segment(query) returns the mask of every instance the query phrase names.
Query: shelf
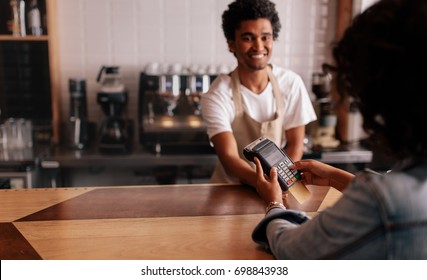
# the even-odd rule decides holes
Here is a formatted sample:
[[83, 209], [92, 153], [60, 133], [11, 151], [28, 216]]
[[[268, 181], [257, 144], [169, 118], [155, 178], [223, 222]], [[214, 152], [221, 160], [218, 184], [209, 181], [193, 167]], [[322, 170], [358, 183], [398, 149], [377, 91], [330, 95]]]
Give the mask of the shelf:
[[48, 41], [49, 37], [47, 35], [37, 36], [22, 36], [22, 37], [10, 35], [0, 35], [0, 41]]
[[[61, 90], [59, 64], [58, 41], [58, 37], [56, 5], [56, 0], [38, 0], [38, 3], [41, 15], [46, 17], [46, 23], [43, 27], [44, 32], [48, 34], [40, 36], [13, 36], [7, 29], [7, 22], [10, 16], [10, 12], [9, 1], [0, 1], [0, 23], [5, 23], [0, 25], [0, 46], [12, 44], [23, 45], [23, 48], [30, 48], [29, 46], [42, 44], [47, 46], [48, 58], [43, 57], [41, 64], [48, 65], [49, 72], [48, 74], [50, 86], [51, 109], [52, 113], [52, 125], [53, 131], [52, 142], [58, 144], [60, 140], [60, 118], [61, 114], [60, 110], [61, 104], [60, 102]], [[9, 67], [5, 63], [4, 57], [0, 54], [0, 75], [5, 76], [4, 72], [10, 75], [15, 75], [10, 71], [5, 71], [4, 67]], [[33, 61], [41, 59], [37, 54], [36, 57], [27, 56], [19, 60]], [[0, 90], [5, 90], [5, 87], [0, 80]], [[37, 95], [36, 90], [40, 89], [38, 87], [32, 93]], [[26, 84], [19, 83], [20, 87]], [[1, 101], [5, 99], [1, 96]]]

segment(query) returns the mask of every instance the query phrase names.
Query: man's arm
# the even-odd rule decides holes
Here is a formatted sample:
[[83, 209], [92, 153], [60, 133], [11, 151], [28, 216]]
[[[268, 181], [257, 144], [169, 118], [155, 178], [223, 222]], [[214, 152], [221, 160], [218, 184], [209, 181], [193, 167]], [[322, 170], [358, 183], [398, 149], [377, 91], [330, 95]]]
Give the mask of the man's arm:
[[239, 178], [240, 182], [250, 185], [255, 187], [257, 178], [256, 175], [256, 171], [244, 160], [240, 158], [239, 153], [237, 146], [236, 140], [231, 132], [222, 132], [212, 137], [211, 141], [214, 145], [215, 150], [217, 155], [227, 174]]
[[287, 142], [285, 147], [285, 151], [292, 160], [295, 161], [301, 160], [304, 150], [305, 125], [302, 125], [285, 131]]

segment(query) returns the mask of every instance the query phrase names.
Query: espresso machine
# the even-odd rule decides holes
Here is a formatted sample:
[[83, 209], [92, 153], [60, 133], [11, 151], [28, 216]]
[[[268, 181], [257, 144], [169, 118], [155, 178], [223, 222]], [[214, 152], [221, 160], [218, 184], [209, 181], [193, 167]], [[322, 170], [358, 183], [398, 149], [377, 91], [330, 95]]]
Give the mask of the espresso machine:
[[105, 154], [127, 154], [131, 152], [133, 131], [132, 121], [122, 117], [124, 111], [128, 101], [128, 93], [122, 81], [119, 71], [119, 67], [115, 66], [103, 66], [100, 70], [97, 79], [101, 86], [100, 90], [97, 94], [97, 101], [106, 116], [105, 120], [101, 123], [99, 138], [99, 152]]
[[313, 149], [319, 148], [320, 149], [332, 149], [339, 146], [340, 142], [336, 137], [337, 115], [334, 107], [334, 103], [331, 97], [331, 89], [332, 75], [324, 69], [322, 72], [316, 72], [312, 74], [312, 92], [315, 94], [316, 98], [315, 106], [318, 113], [318, 125], [315, 129], [314, 135], [312, 141]]
[[199, 153], [213, 153], [214, 151], [209, 142], [206, 131], [206, 127], [201, 116], [201, 102], [202, 94], [208, 90], [210, 83], [209, 75], [194, 75], [188, 72], [184, 72], [180, 74], [170, 71], [166, 73], [160, 73], [156, 74], [145, 71], [140, 74], [139, 97], [140, 141], [144, 148], [155, 153], [172, 154]]
[[188, 102], [193, 109], [193, 114], [199, 116], [201, 115], [201, 102], [202, 94], [208, 91], [210, 84], [210, 76], [206, 74], [202, 73], [194, 73], [189, 75], [187, 81], [186, 95], [188, 100]]

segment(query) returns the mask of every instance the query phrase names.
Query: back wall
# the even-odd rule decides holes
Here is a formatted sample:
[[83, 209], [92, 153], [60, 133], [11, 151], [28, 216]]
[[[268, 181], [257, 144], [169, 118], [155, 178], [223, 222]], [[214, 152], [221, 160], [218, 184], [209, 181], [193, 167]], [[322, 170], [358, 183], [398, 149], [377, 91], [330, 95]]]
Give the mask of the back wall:
[[[126, 115], [136, 120], [138, 115], [138, 89], [139, 75], [148, 64], [156, 62], [165, 66], [178, 63], [186, 67], [191, 65], [214, 66], [225, 65], [231, 68], [235, 66], [235, 58], [228, 51], [226, 43], [221, 27], [221, 14], [232, 0], [72, 0], [57, 0], [57, 13], [61, 86], [61, 118], [64, 122], [69, 115], [69, 102], [68, 79], [73, 78], [86, 78], [89, 113], [89, 119], [98, 123], [102, 121], [104, 116], [96, 100], [97, 86], [96, 78], [101, 65], [115, 65], [119, 66], [130, 96]], [[273, 0], [276, 4], [282, 25], [278, 40], [275, 44], [272, 62], [279, 65], [292, 69], [301, 75], [309, 91], [311, 86], [311, 73], [320, 70], [321, 63], [329, 60], [330, 44], [335, 34], [335, 23], [337, 0]]]

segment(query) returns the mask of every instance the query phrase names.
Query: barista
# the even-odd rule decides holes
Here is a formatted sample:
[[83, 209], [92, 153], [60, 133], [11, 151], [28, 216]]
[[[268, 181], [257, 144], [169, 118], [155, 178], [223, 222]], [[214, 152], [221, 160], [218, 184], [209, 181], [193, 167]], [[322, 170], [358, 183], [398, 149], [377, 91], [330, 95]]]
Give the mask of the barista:
[[208, 136], [213, 144], [219, 160], [211, 179], [212, 182], [238, 182], [256, 186], [256, 174], [255, 170], [244, 157], [242, 152], [244, 147], [258, 137], [263, 136], [271, 139], [280, 147], [284, 147], [289, 156], [295, 161], [301, 159], [303, 152], [303, 142], [305, 134], [305, 125], [317, 119], [307, 91], [300, 76], [290, 70], [269, 63], [272, 53], [273, 41], [277, 39], [281, 26], [275, 4], [267, 0], [235, 0], [222, 15], [222, 26], [227, 42], [229, 50], [236, 57], [237, 67], [230, 75], [220, 74], [212, 84], [210, 90], [202, 97], [202, 107], [203, 117], [206, 123]]

